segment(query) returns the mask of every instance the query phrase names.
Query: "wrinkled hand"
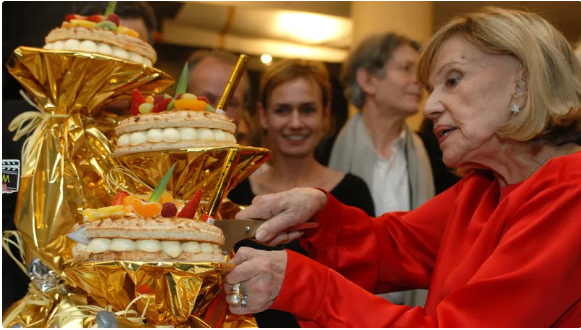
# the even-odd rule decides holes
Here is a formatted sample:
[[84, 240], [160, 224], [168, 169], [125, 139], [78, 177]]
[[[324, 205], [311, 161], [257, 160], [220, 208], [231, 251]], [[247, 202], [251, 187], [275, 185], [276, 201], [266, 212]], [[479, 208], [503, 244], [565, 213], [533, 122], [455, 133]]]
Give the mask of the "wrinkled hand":
[[258, 228], [255, 238], [260, 242], [270, 246], [276, 246], [281, 244], [285, 244], [301, 236], [303, 232], [297, 231], [287, 232], [287, 229], [297, 226], [306, 222], [323, 209], [327, 201], [327, 197], [325, 193], [319, 190], [311, 188], [296, 188], [285, 192], [259, 196], [254, 199], [252, 205], [241, 211], [236, 215], [236, 219], [263, 219], [267, 221]]
[[246, 307], [237, 307], [230, 305], [230, 311], [234, 314], [243, 315], [251, 313], [257, 313], [269, 309], [273, 304], [281, 289], [286, 271], [287, 261], [287, 253], [284, 251], [274, 251], [270, 252], [257, 250], [251, 248], [243, 247], [238, 250], [235, 257], [230, 261], [237, 265], [226, 277], [225, 289], [226, 295], [231, 291], [234, 284], [240, 283], [243, 292], [248, 298]]

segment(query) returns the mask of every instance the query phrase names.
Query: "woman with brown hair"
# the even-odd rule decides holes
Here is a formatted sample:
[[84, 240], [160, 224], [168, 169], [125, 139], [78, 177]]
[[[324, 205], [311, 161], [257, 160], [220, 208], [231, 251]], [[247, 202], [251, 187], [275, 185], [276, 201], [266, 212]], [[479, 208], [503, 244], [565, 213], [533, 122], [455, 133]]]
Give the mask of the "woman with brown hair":
[[[261, 80], [261, 94], [258, 115], [261, 127], [266, 132], [264, 139], [273, 156], [272, 165], [262, 172], [252, 176], [241, 183], [228, 194], [229, 199], [237, 204], [248, 205], [258, 196], [280, 192], [299, 187], [323, 187], [344, 204], [356, 207], [369, 215], [374, 216], [374, 207], [371, 195], [364, 181], [358, 177], [333, 170], [318, 163], [315, 157], [315, 150], [325, 135], [329, 131], [331, 111], [331, 87], [327, 71], [323, 63], [300, 60], [283, 60], [269, 67], [264, 73]], [[295, 327], [299, 326], [292, 314], [274, 310], [270, 310], [254, 315], [260, 328]], [[285, 245], [265, 246], [249, 240], [245, 240], [237, 245], [236, 250], [242, 246], [265, 250], [278, 250], [287, 249], [306, 255], [306, 251], [295, 241]]]
[[264, 73], [261, 80], [261, 93], [258, 114], [261, 127], [266, 132], [265, 137], [266, 145], [272, 152], [272, 166], [267, 170], [251, 177], [237, 186], [228, 196], [234, 203], [248, 206], [256, 196], [280, 192], [299, 187], [322, 187], [347, 205], [358, 207], [370, 215], [374, 214], [373, 202], [366, 184], [358, 177], [333, 170], [318, 163], [315, 158], [315, 150], [323, 138], [330, 131], [331, 103], [331, 87], [327, 70], [322, 63], [298, 60], [283, 60], [270, 66]]

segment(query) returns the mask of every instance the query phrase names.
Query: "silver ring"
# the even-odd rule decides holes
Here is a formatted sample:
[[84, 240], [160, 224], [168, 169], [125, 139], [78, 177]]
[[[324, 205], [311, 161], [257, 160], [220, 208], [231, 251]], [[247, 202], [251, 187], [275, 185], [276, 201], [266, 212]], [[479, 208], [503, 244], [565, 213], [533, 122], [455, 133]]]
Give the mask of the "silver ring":
[[248, 295], [245, 294], [241, 302], [241, 307], [244, 308], [246, 307], [248, 300]]

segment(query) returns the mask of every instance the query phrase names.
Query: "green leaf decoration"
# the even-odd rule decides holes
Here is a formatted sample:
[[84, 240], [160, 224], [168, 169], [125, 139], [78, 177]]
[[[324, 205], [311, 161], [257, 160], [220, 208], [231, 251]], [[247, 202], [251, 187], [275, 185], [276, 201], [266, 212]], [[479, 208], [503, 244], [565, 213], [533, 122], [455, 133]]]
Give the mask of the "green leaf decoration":
[[188, 63], [186, 62], [183, 69], [177, 86], [176, 91], [175, 97], [176, 97], [180, 94], [185, 93], [187, 89], [188, 75]]
[[157, 202], [161, 199], [162, 195], [166, 188], [170, 178], [175, 168], [176, 164], [175, 162], [172, 166], [166, 173], [153, 192], [148, 200], [148, 202]]
[[167, 110], [171, 110], [174, 108], [174, 104], [175, 100], [179, 94], [181, 94], [185, 93], [187, 89], [188, 75], [188, 63], [186, 62], [177, 85], [175, 97], [174, 98], [169, 105], [168, 104]]
[[107, 17], [111, 14], [113, 14], [115, 10], [117, 1], [110, 1], [108, 4], [107, 8], [105, 12], [104, 16]]

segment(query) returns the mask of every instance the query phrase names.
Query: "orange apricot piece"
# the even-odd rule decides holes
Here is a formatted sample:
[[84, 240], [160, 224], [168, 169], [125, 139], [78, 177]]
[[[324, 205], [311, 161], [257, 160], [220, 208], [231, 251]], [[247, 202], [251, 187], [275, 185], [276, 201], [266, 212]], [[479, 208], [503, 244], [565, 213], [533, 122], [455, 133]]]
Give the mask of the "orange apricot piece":
[[144, 202], [140, 200], [132, 199], [131, 201], [131, 205], [136, 213], [144, 217], [148, 218], [152, 218], [161, 213], [162, 207], [162, 205], [158, 203], [152, 203]]
[[179, 110], [203, 111], [206, 109], [206, 102], [198, 100], [186, 100], [180, 99], [182, 100], [175, 100], [174, 103], [175, 108]]

